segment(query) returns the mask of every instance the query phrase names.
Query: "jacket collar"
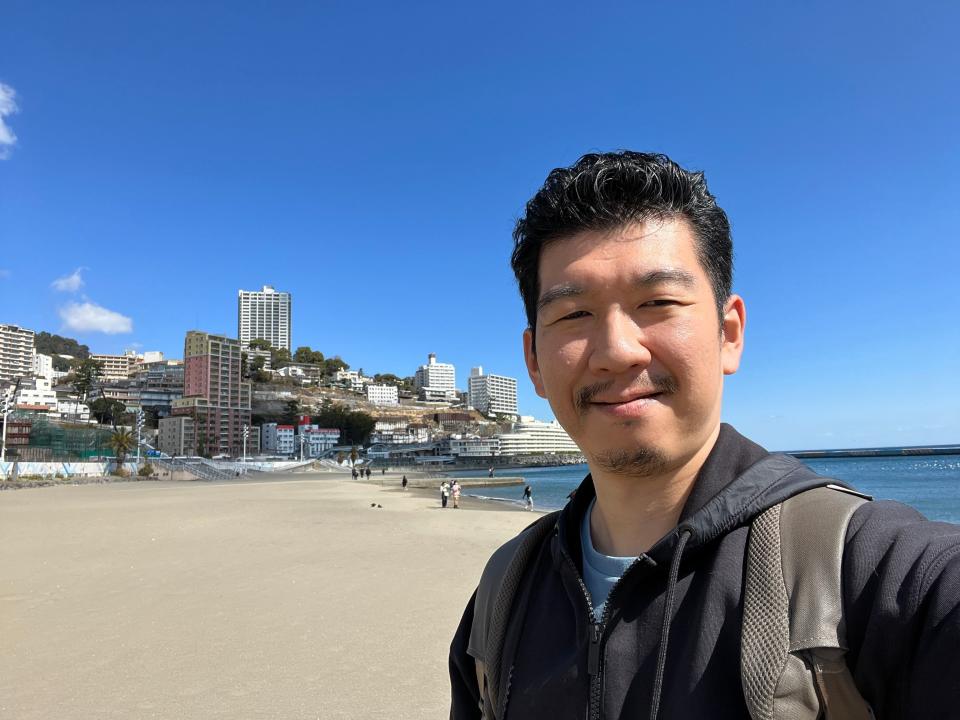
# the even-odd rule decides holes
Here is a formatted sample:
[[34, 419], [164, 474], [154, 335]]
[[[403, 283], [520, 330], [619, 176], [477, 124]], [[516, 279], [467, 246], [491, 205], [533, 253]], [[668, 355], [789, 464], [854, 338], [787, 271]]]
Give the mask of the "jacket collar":
[[[786, 456], [772, 456], [760, 446], [741, 435], [730, 425], [722, 424], [714, 446], [700, 470], [680, 516], [680, 524], [654, 545], [647, 555], [658, 564], [667, 562], [677, 541], [679, 527], [693, 531], [687, 549], [704, 544], [751, 520], [765, 509], [801, 491], [826, 482], [798, 461]], [[562, 511], [558, 521], [558, 535], [566, 550], [575, 561], [579, 570], [583, 568], [579, 536], [580, 523], [595, 493], [592, 477], [588, 474], [578, 488], [573, 498]]]

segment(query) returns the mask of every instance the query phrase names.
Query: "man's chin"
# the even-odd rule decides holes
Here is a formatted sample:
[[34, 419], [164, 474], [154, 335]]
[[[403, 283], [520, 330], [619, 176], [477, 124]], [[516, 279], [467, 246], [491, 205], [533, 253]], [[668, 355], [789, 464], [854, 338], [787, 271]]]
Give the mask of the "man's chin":
[[606, 471], [611, 473], [635, 476], [652, 476], [661, 472], [667, 466], [667, 458], [662, 449], [655, 447], [633, 446], [629, 448], [619, 448], [604, 450], [590, 455], [591, 463]]

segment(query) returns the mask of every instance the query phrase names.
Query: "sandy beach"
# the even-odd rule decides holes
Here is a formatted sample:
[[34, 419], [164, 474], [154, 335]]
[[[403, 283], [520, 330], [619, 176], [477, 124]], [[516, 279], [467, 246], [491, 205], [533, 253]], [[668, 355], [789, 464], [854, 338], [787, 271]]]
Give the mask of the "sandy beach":
[[240, 482], [133, 482], [25, 489], [0, 494], [0, 718], [443, 718], [448, 714], [447, 647], [489, 552], [533, 520], [529, 513], [467, 500], [459, 510], [441, 510], [435, 492], [399, 490], [399, 475], [381, 478], [387, 485], [361, 484], [335, 472], [255, 476]]

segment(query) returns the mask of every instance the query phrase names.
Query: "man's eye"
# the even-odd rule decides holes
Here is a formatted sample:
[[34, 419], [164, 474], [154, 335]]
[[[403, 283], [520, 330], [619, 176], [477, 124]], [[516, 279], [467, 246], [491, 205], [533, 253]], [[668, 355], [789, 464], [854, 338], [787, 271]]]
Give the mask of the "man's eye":
[[639, 307], [662, 307], [677, 304], [676, 300], [664, 299], [658, 299], [645, 302]]
[[563, 316], [558, 320], [570, 320], [588, 316], [589, 313], [585, 312], [587, 311], [578, 310]]

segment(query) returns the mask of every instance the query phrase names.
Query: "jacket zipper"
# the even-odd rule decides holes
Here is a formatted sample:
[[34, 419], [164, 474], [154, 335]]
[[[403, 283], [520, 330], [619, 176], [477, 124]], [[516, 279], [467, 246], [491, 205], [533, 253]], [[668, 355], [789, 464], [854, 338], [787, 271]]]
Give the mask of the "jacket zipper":
[[586, 603], [591, 626], [591, 634], [588, 649], [588, 657], [587, 668], [590, 679], [590, 686], [588, 716], [589, 720], [602, 720], [602, 679], [603, 665], [601, 655], [601, 648], [602, 640], [606, 627], [610, 605], [610, 600], [623, 578], [638, 562], [639, 558], [628, 567], [610, 590], [599, 622], [595, 621], [594, 609], [591, 596], [575, 564], [564, 546], [561, 542], [559, 546], [562, 554], [576, 578]]
[[572, 559], [561, 543], [560, 548], [561, 552], [576, 578], [587, 606], [591, 629], [587, 667], [590, 680], [588, 715], [589, 720], [602, 720], [602, 677], [601, 644], [607, 616], [607, 606], [605, 606], [599, 623], [595, 621], [594, 610], [590, 594]]

